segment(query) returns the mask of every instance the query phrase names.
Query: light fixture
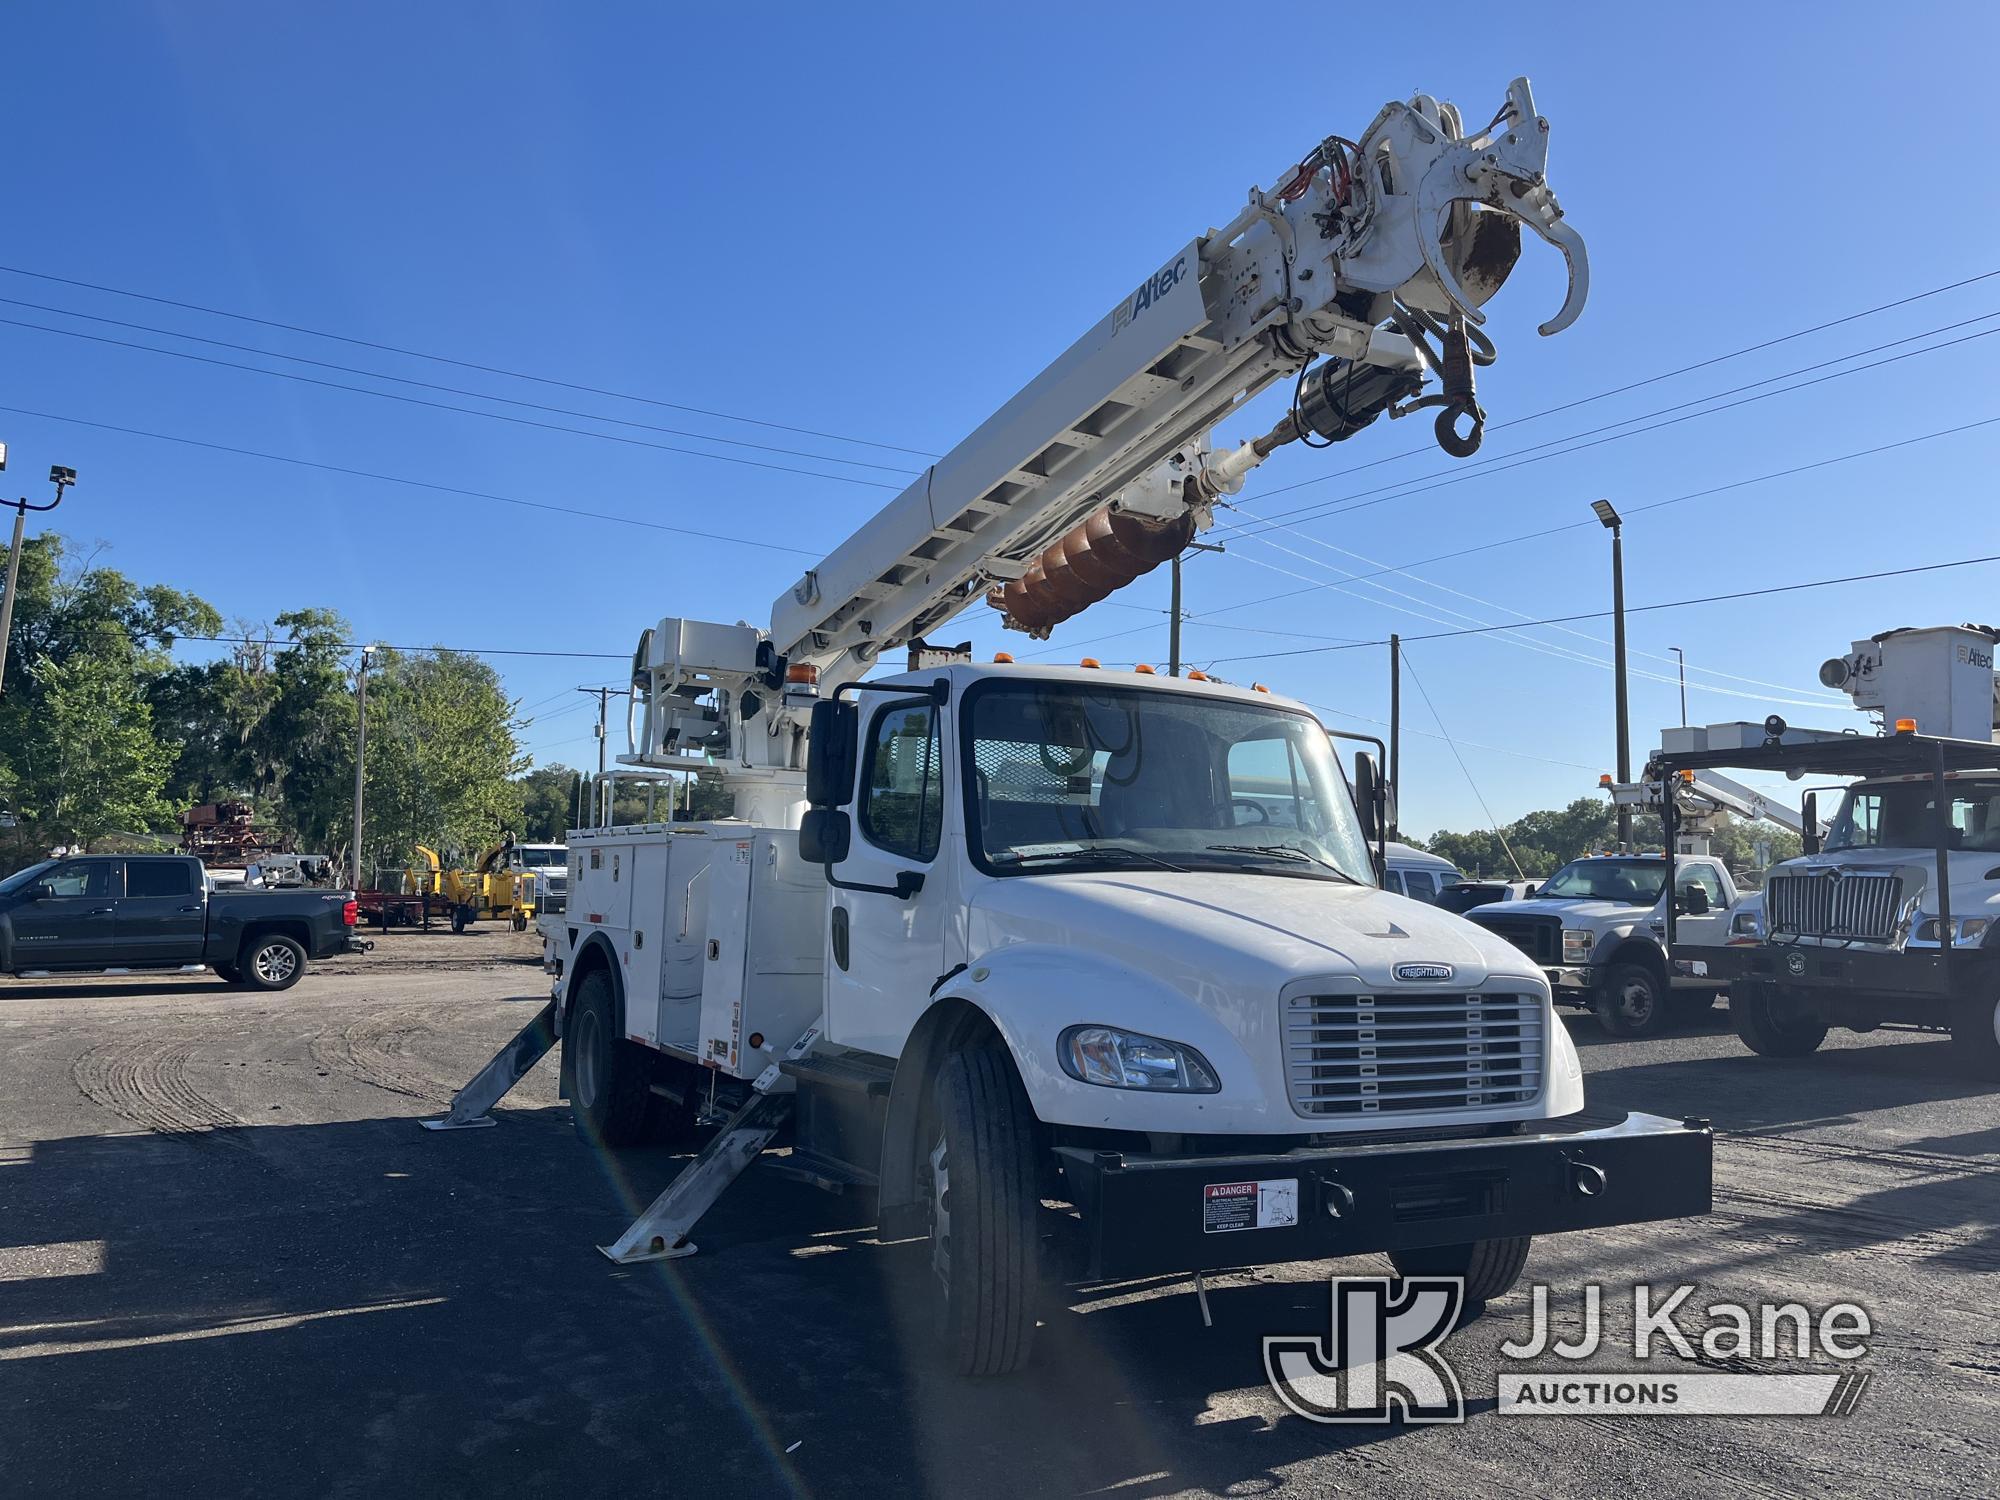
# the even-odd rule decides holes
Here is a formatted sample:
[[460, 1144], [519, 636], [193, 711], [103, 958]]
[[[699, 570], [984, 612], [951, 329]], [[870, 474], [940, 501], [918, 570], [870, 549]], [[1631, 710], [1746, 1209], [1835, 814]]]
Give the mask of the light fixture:
[[1615, 529], [1622, 524], [1622, 519], [1608, 500], [1600, 499], [1592, 502], [1591, 508], [1605, 528]]

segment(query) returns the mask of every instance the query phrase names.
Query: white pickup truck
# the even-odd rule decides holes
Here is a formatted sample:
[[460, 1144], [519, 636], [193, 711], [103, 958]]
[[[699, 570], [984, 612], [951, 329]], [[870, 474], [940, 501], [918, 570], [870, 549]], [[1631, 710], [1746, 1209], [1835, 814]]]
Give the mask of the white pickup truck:
[[[1723, 990], [1720, 981], [1679, 973], [1667, 953], [1667, 859], [1657, 855], [1587, 857], [1569, 863], [1542, 885], [1535, 899], [1476, 907], [1466, 919], [1506, 939], [1531, 957], [1551, 984], [1556, 1002], [1593, 1010], [1606, 1030], [1621, 1036], [1650, 1036], [1674, 1020], [1708, 1011]], [[1726, 866], [1712, 856], [1681, 856], [1676, 877], [1677, 916], [1682, 942], [1727, 943], [1731, 915], [1744, 899]]]

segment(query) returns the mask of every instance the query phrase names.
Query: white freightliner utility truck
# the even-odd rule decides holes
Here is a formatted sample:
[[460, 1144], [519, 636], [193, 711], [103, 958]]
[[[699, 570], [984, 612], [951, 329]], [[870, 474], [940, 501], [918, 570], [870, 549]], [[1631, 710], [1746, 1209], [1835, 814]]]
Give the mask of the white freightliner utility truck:
[[[1572, 861], [1543, 883], [1533, 899], [1470, 910], [1468, 919], [1506, 938], [1536, 960], [1552, 987], [1556, 1002], [1590, 1009], [1613, 1035], [1636, 1037], [1655, 1034], [1676, 1019], [1691, 1019], [1710, 1010], [1724, 987], [1721, 981], [1670, 960], [1667, 939], [1668, 905], [1674, 906], [1682, 943], [1726, 944], [1736, 918], [1750, 901], [1722, 860], [1712, 853], [1712, 833], [1725, 816], [1767, 820], [1802, 833], [1798, 812], [1712, 770], [1669, 778], [1674, 795], [1677, 855], [1670, 881], [1666, 854], [1592, 855]], [[1616, 804], [1659, 813], [1661, 788], [1656, 782], [1613, 784], [1607, 776], [1602, 783]]]
[[[1512, 269], [1522, 222], [1564, 250], [1573, 274], [1556, 332], [1581, 310], [1585, 261], [1544, 180], [1548, 128], [1522, 79], [1488, 128], [1468, 135], [1455, 108], [1424, 96], [1386, 107], [1357, 142], [1329, 136], [1233, 219], [1176, 251], [1036, 380], [774, 602], [769, 629], [666, 618], [644, 634], [635, 658], [632, 766], [719, 775], [736, 796], [733, 819], [572, 831], [569, 906], [551, 945], [552, 1003], [461, 1092], [437, 1129], [473, 1124], [557, 1040], [578, 1128], [605, 1146], [716, 1128], [689, 1166], [606, 1253], [620, 1263], [689, 1254], [696, 1220], [783, 1129], [792, 1149], [770, 1166], [873, 1197], [883, 1237], [924, 1240], [920, 1285], [957, 1369], [996, 1374], [1027, 1359], [1042, 1277], [1101, 1279], [1387, 1251], [1407, 1273], [1461, 1274], [1476, 1301], [1512, 1285], [1533, 1235], [1707, 1211], [1711, 1137], [1702, 1122], [1584, 1118], [1580, 1067], [1535, 964], [1463, 919], [1379, 889], [1388, 792], [1367, 753], [1349, 782], [1326, 731], [1303, 706], [1256, 688], [1083, 666], [980, 665], [922, 638], [983, 599], [1036, 637], [1177, 553], [1267, 454], [1292, 440], [1338, 441], [1378, 418], [1436, 406], [1440, 444], [1469, 453], [1482, 422], [1470, 374], [1491, 356], [1479, 307]], [[1265, 436], [1213, 453], [1206, 435], [1250, 395], [1292, 381], [1292, 410]], [[903, 650], [906, 671], [868, 675]]]
[[1971, 1072], [2000, 1081], [2000, 743], [2000, 680], [1994, 673], [1995, 629], [1969, 625], [1896, 630], [1862, 641], [1821, 667], [1821, 682], [1848, 691], [1859, 709], [1881, 715], [1883, 734], [1801, 730], [1774, 716], [1762, 725], [1721, 725], [1669, 734], [1646, 770], [1649, 782], [1719, 766], [1783, 772], [1796, 779], [1848, 778], [1823, 842], [1817, 832], [1817, 789], [1804, 792], [1805, 854], [1770, 868], [1754, 930], [1733, 932], [1723, 945], [1681, 929], [1671, 935], [1675, 960], [1728, 983], [1733, 1023], [1746, 1045], [1764, 1056], [1798, 1057], [1816, 1050], [1832, 1026], [1867, 1032], [1884, 1026], [1947, 1033]]

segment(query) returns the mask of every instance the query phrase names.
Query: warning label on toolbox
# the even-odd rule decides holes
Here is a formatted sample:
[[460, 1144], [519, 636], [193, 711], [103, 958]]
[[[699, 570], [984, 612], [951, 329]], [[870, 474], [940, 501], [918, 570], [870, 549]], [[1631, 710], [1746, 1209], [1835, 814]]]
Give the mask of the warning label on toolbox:
[[1297, 1178], [1205, 1185], [1203, 1191], [1203, 1226], [1206, 1233], [1228, 1232], [1294, 1226], [1298, 1223], [1299, 1184]]

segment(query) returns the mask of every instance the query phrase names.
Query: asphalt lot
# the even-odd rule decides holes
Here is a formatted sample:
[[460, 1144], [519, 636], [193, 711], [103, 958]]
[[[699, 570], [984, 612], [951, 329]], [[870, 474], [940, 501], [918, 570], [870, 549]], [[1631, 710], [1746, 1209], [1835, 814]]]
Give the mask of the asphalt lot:
[[[1693, 1306], [1721, 1298], [1863, 1303], [1875, 1322], [1864, 1402], [1846, 1419], [1501, 1416], [1492, 1409], [1499, 1343], [1526, 1333], [1528, 1297], [1518, 1290], [1448, 1341], [1473, 1409], [1464, 1428], [1330, 1428], [1289, 1415], [1263, 1381], [1259, 1336], [1325, 1330], [1329, 1263], [1211, 1280], [1209, 1329], [1185, 1281], [1093, 1290], [1053, 1307], [1027, 1376], [973, 1384], [938, 1373], [885, 1290], [909, 1251], [877, 1244], [839, 1200], [754, 1168], [708, 1219], [692, 1260], [619, 1270], [595, 1254], [685, 1161], [660, 1151], [598, 1158], [573, 1135], [546, 1063], [513, 1095], [499, 1129], [437, 1135], [415, 1129], [542, 1001], [532, 940], [485, 928], [465, 937], [391, 933], [373, 955], [321, 967], [285, 996], [246, 996], [209, 984], [7, 983], [0, 990], [0, 1477], [5, 1495], [971, 1494], [1177, 1494], [1926, 1495], [1995, 1494], [2000, 1394], [2000, 1092], [1951, 1074], [1944, 1042], [1891, 1033], [1835, 1039], [1819, 1057], [1788, 1064], [1750, 1057], [1718, 1016], [1694, 1034], [1616, 1043], [1575, 1017], [1594, 1106], [1711, 1116], [1718, 1126], [1716, 1211], [1710, 1218], [1542, 1240], [1528, 1264], [1574, 1331], [1578, 1283], [1700, 1282]], [[1629, 1293], [1608, 1292], [1608, 1329], [1630, 1327]]]

